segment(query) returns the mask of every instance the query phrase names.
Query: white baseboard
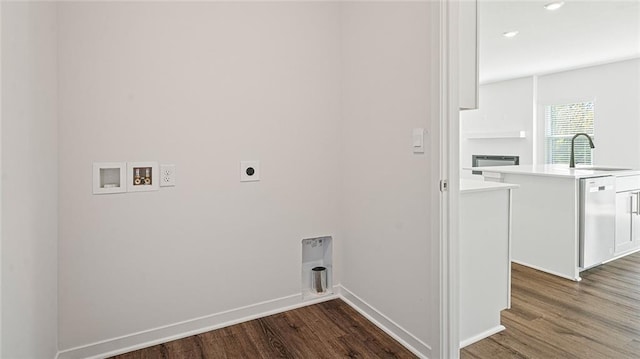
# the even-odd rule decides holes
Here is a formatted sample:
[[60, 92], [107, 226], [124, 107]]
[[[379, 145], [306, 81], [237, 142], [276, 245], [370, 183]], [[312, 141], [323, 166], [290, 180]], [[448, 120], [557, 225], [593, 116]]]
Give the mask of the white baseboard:
[[546, 269], [541, 267], [517, 260], [511, 259], [511, 262], [525, 266], [547, 273], [573, 281], [581, 281], [580, 277], [575, 278], [561, 273]]
[[499, 325], [479, 334], [467, 339], [461, 341], [460, 344], [460, 348], [462, 348], [472, 344], [504, 330], [506, 329], [503, 325]]
[[63, 350], [58, 352], [55, 359], [100, 359], [179, 339], [217, 329], [298, 308], [338, 298], [340, 289], [336, 286], [333, 294], [329, 294], [316, 299], [303, 301], [301, 294], [297, 294], [210, 315], [143, 331], [86, 345]]
[[432, 350], [430, 346], [419, 339], [389, 318], [344, 287], [340, 285], [340, 298], [364, 316], [370, 321], [405, 347], [420, 358], [427, 358], [431, 356]]
[[621, 258], [635, 253], [640, 251], [640, 248], [636, 249], [634, 249], [624, 253], [618, 255], [602, 263], [603, 264], [608, 263]]
[[431, 356], [431, 347], [416, 337], [348, 290], [338, 284], [334, 289], [334, 293], [311, 300], [302, 301], [302, 294], [292, 295], [198, 318], [143, 331], [86, 345], [63, 350], [57, 353], [56, 359], [101, 359], [198, 334], [255, 319], [334, 299], [340, 298], [397, 341], [420, 358], [427, 358]]

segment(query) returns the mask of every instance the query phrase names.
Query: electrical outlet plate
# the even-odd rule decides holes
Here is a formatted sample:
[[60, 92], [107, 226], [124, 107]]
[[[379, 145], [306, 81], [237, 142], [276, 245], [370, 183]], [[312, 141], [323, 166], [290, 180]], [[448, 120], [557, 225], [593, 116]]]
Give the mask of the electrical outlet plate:
[[161, 164], [160, 167], [160, 184], [159, 182], [160, 187], [171, 187], [176, 185], [176, 166], [173, 164]]
[[240, 182], [259, 181], [260, 179], [260, 161], [241, 161], [240, 166]]

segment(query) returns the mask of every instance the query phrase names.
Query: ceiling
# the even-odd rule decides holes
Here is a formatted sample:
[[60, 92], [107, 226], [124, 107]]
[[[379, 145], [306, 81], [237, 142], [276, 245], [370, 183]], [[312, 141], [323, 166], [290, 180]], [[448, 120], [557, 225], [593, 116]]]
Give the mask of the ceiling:
[[[480, 82], [485, 83], [537, 74], [542, 74], [640, 56], [640, 0], [615, 1], [611, 0], [589, 1], [565, 0], [564, 6], [555, 11], [546, 10], [543, 6], [555, 0], [507, 0], [499, 1], [479, 0], [478, 9]], [[516, 29], [520, 33], [512, 38], [505, 38], [502, 33]]]

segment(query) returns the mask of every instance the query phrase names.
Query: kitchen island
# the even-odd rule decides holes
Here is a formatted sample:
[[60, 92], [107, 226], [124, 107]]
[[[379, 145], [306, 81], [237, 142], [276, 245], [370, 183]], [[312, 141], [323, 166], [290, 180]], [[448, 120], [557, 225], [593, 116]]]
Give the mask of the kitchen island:
[[[631, 215], [638, 217], [632, 206], [639, 206], [638, 201], [634, 202], [634, 193], [640, 193], [640, 171], [607, 167], [579, 167], [572, 169], [565, 165], [523, 165], [517, 166], [479, 167], [472, 169], [481, 171], [486, 181], [506, 182], [519, 185], [520, 189], [513, 194], [512, 211], [512, 238], [511, 257], [514, 262], [576, 281], [580, 280], [580, 271], [589, 268], [581, 266], [580, 258], [584, 248], [580, 243], [581, 209], [580, 180], [604, 177], [612, 177], [614, 193], [615, 218], [611, 233], [606, 235], [603, 239], [610, 242], [610, 252], [605, 256], [610, 260], [618, 256], [626, 255], [640, 249], [640, 240], [635, 240], [633, 233], [627, 235], [626, 224]], [[636, 200], [640, 195], [635, 195]]]

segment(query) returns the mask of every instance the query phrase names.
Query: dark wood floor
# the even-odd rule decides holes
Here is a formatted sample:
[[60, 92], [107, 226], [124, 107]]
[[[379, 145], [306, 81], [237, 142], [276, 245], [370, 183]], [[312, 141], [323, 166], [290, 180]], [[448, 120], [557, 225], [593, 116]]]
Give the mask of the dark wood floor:
[[230, 358], [396, 358], [415, 358], [417, 357], [375, 326], [351, 307], [341, 300], [333, 300], [322, 303], [286, 312], [197, 335], [113, 357], [117, 359], [153, 359], [157, 358], [170, 359]]
[[640, 252], [626, 257], [581, 273], [582, 282], [574, 282], [514, 264], [512, 270], [512, 308], [502, 312], [502, 324], [508, 329], [464, 348], [461, 353], [461, 358], [545, 358], [640, 358]]

